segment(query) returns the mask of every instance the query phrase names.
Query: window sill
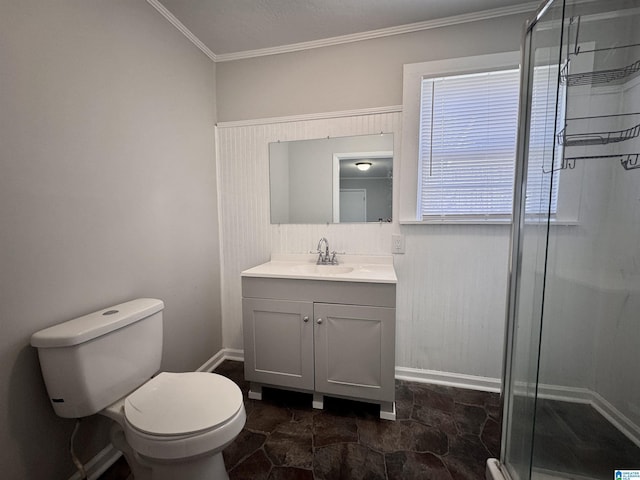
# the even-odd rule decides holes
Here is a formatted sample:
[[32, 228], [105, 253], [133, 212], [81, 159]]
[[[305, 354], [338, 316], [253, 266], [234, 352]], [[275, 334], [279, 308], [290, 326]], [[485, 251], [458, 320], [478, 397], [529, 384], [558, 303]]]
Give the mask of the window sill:
[[[411, 220], [400, 220], [399, 225], [506, 225], [510, 226], [512, 223], [511, 219], [489, 219], [485, 220], [469, 218], [470, 219], [455, 219]], [[580, 221], [574, 220], [551, 219], [550, 224], [557, 226], [576, 226], [580, 225]], [[525, 222], [525, 225], [529, 225], [534, 224], [534, 222]], [[545, 223], [543, 222], [535, 222], [536, 226]]]
[[466, 219], [455, 219], [452, 218], [448, 219], [415, 220], [400, 220], [400, 225], [447, 225], [451, 224], [470, 225], [511, 225], [511, 219], [505, 219], [501, 220], [497, 219], [488, 219], [486, 220], [470, 218]]

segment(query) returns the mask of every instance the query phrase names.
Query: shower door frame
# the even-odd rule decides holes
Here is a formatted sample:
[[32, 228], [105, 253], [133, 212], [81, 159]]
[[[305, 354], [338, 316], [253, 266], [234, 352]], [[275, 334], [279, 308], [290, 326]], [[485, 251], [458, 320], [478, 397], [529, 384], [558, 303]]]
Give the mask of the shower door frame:
[[[507, 459], [510, 431], [513, 419], [513, 364], [515, 360], [516, 320], [521, 273], [526, 207], [525, 195], [527, 183], [529, 135], [531, 115], [533, 70], [532, 57], [533, 29], [551, 6], [555, 3], [563, 5], [563, 24], [566, 0], [548, 0], [539, 6], [535, 14], [524, 25], [521, 43], [520, 101], [518, 118], [517, 149], [514, 182], [513, 213], [510, 240], [510, 253], [508, 266], [509, 276], [507, 288], [507, 304], [502, 379], [502, 423], [500, 459], [503, 472], [510, 478], [511, 471]], [[533, 426], [536, 421], [533, 417], [531, 424], [529, 476], [531, 473], [533, 445]], [[534, 409], [537, 398], [538, 366], [536, 366]], [[546, 223], [546, 235], [548, 240], [550, 222], [550, 218], [547, 214]], [[539, 363], [539, 351], [536, 351], [535, 363]], [[552, 168], [555, 161], [555, 151], [552, 158]], [[544, 287], [541, 300], [544, 304]], [[562, 44], [562, 36], [559, 40], [560, 47]], [[545, 270], [547, 260], [545, 252]], [[556, 105], [558, 96], [556, 91]]]

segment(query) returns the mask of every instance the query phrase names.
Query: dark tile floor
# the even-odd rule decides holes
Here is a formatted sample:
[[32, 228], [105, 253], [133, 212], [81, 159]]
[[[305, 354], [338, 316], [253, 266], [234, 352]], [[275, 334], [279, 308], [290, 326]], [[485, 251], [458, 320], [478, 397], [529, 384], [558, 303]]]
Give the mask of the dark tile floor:
[[[311, 406], [311, 395], [264, 388], [263, 401], [247, 399], [248, 383], [244, 379], [242, 362], [225, 361], [215, 371], [234, 380], [244, 392], [247, 420], [244, 430], [224, 452], [224, 458], [231, 480], [375, 480], [450, 479], [483, 480], [486, 459], [499, 455], [500, 427], [499, 398], [497, 394], [401, 381], [396, 381], [396, 398], [397, 420], [393, 422], [379, 419], [379, 407], [369, 404], [325, 397], [324, 410], [314, 410]], [[104, 476], [100, 480], [119, 480], [124, 477]]]
[[611, 479], [615, 469], [640, 469], [640, 449], [627, 438], [590, 405], [541, 399], [537, 401], [533, 459], [533, 470], [560, 472], [572, 479], [577, 476], [598, 479]]

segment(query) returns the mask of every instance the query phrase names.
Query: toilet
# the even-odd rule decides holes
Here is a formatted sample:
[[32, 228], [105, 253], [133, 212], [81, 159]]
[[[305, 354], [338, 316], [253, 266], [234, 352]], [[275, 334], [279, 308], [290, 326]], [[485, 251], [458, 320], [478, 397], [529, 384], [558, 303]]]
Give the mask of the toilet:
[[234, 382], [223, 376], [207, 372], [158, 373], [161, 361], [163, 332], [162, 317], [164, 306], [162, 300], [143, 298], [116, 305], [42, 330], [32, 335], [31, 345], [37, 348], [42, 372], [52, 406], [57, 415], [66, 418], [79, 418], [98, 413], [113, 420], [110, 437], [114, 446], [124, 454], [136, 480], [224, 480], [228, 478], [221, 451], [234, 440], [244, 427], [246, 417], [241, 390]]

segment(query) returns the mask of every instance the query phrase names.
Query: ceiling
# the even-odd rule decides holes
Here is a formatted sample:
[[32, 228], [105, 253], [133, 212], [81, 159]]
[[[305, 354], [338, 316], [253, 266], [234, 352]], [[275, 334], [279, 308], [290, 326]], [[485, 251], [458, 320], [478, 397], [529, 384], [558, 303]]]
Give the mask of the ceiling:
[[[361, 158], [359, 159], [354, 159], [340, 160], [340, 178], [387, 178], [391, 180], [393, 168], [393, 158]], [[371, 163], [371, 167], [368, 170], [364, 171], [359, 170], [356, 166], [356, 162], [366, 162]]]
[[390, 28], [495, 9], [528, 6], [528, 10], [533, 10], [537, 2], [518, 0], [147, 0], [159, 10], [172, 15], [215, 55], [230, 55], [242, 52], [273, 48]]

